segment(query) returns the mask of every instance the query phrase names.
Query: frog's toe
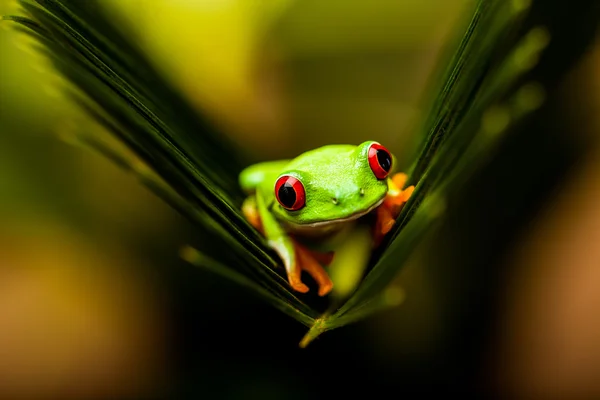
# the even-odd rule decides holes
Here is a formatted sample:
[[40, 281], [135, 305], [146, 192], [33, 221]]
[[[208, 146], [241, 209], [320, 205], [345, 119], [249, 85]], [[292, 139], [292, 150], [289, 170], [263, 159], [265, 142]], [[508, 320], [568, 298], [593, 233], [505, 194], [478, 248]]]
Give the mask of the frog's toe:
[[301, 274], [302, 270], [299, 266], [298, 258], [296, 257], [295, 263], [291, 265], [286, 268], [288, 271], [287, 275], [288, 277], [288, 281], [293, 290], [302, 293], [307, 293], [309, 290], [308, 286], [303, 283], [301, 279]]
[[327, 281], [329, 282], [323, 282], [325, 283], [319, 285], [318, 294], [318, 295], [322, 297], [325, 296], [330, 293], [333, 288], [333, 282], [330, 280]]
[[388, 191], [383, 203], [382, 206], [390, 210], [394, 218], [397, 217], [402, 207], [409, 199], [415, 189], [414, 184], [408, 187], [403, 189], [403, 187], [407, 180], [407, 175], [403, 173], [396, 173], [388, 182]]
[[415, 189], [415, 188], [414, 184], [413, 186], [410, 186], [403, 190], [401, 196], [403, 204], [404, 203], [408, 201]]
[[373, 239], [375, 247], [378, 247], [381, 242], [383, 238], [392, 228], [396, 222], [394, 217], [390, 209], [382, 206], [376, 210], [376, 221], [374, 231], [374, 237]]
[[293, 290], [294, 290], [301, 293], [307, 293], [309, 290], [308, 286], [303, 283], [299, 280], [293, 279], [290, 276], [289, 283]]
[[374, 246], [377, 247], [381, 242], [383, 238], [392, 228], [396, 222], [396, 218], [398, 217], [403, 206], [409, 199], [415, 188], [414, 186], [410, 186], [404, 189], [401, 189], [403, 184], [406, 182], [406, 175], [399, 173], [394, 176], [389, 186], [390, 187], [382, 205], [377, 208], [376, 217], [376, 221], [374, 231]]
[[393, 175], [391, 179], [395, 187], [395, 189], [399, 190], [402, 189], [408, 179], [408, 178], [407, 174], [403, 173], [397, 173]]

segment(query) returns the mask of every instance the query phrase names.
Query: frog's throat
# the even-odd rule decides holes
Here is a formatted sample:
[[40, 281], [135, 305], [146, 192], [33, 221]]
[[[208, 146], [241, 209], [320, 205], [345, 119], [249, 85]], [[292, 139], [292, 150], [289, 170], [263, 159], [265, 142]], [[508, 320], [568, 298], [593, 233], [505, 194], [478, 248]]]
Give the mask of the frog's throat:
[[290, 226], [302, 228], [317, 228], [333, 226], [338, 224], [342, 224], [347, 222], [355, 220], [369, 213], [381, 205], [386, 197], [384, 197], [364, 211], [360, 211], [351, 215], [347, 217], [335, 219], [320, 221], [309, 223], [300, 223], [289, 221], [284, 222]]

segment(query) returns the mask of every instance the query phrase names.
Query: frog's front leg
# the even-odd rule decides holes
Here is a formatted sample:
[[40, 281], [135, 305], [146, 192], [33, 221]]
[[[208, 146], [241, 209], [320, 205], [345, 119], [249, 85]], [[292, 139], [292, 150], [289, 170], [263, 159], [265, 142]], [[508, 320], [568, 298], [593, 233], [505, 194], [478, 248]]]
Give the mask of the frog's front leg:
[[388, 192], [381, 206], [376, 209], [376, 219], [374, 235], [374, 244], [376, 248], [381, 242], [383, 238], [391, 229], [395, 223], [398, 216], [404, 204], [407, 202], [414, 190], [414, 185], [402, 190], [407, 179], [407, 175], [403, 173], [397, 173], [390, 179], [388, 179]]
[[[307, 286], [301, 282], [301, 272], [305, 271], [310, 274], [319, 286], [318, 295], [323, 296], [327, 295], [333, 288], [333, 283], [322, 265], [323, 264], [328, 265], [332, 260], [332, 253], [326, 254], [315, 253], [294, 239], [291, 239], [294, 247], [296, 266], [290, 266], [291, 270], [286, 267], [290, 284], [295, 290], [305, 293], [309, 290]], [[305, 292], [295, 287], [306, 288]], [[291, 284], [293, 280], [296, 284]]]
[[256, 196], [249, 197], [244, 203], [242, 210], [249, 222], [267, 238], [269, 246], [274, 249], [283, 261], [290, 286], [297, 292], [306, 293], [310, 289], [302, 282], [301, 275], [303, 270], [309, 273], [319, 286], [318, 292], [319, 296], [325, 296], [333, 289], [333, 283], [321, 264], [328, 265], [332, 259], [332, 254], [323, 254], [312, 251], [291, 237], [286, 233], [268, 210], [261, 196], [257, 194]]

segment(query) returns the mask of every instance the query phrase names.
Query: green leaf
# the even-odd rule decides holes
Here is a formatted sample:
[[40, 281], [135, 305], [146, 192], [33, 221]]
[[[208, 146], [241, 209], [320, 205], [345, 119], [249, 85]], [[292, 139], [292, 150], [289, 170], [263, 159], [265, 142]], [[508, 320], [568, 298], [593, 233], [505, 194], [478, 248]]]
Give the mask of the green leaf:
[[[227, 141], [225, 135], [217, 130], [208, 117], [199, 113], [164, 77], [157, 73], [149, 59], [133, 43], [129, 36], [118, 30], [96, 1], [24, 0], [20, 2], [29, 17], [12, 16], [4, 17], [15, 22], [43, 45], [41, 49], [52, 61], [56, 68], [72, 85], [65, 88], [66, 92], [95, 119], [104, 126], [136, 156], [135, 160], [129, 159], [108, 146], [97, 147], [99, 151], [136, 173], [144, 183], [204, 231], [212, 233], [211, 239], [200, 250], [254, 281], [310, 318], [319, 314], [290, 292], [274, 257], [274, 253], [266, 246], [263, 239], [244, 219], [238, 210], [243, 194], [237, 184], [237, 175], [245, 163], [235, 145]], [[81, 137], [80, 141], [97, 146], [101, 143], [95, 137]]]
[[[244, 151], [227, 140], [206, 115], [194, 108], [154, 67], [146, 55], [135, 45], [131, 35], [107, 16], [97, 0], [19, 0], [26, 15], [5, 17], [37, 40], [42, 50], [71, 85], [64, 89], [87, 113], [104, 126], [127, 150], [119, 149], [95, 136], [83, 136], [78, 139], [137, 175], [143, 183], [195, 224], [206, 239], [198, 249], [185, 248], [181, 253], [186, 260], [235, 282], [307, 326], [310, 330], [300, 344], [306, 346], [323, 332], [360, 320], [383, 308], [398, 305], [403, 300], [403, 291], [391, 284], [424, 236], [435, 227], [448, 211], [446, 205], [450, 197], [457, 196], [479, 166], [491, 157], [505, 136], [514, 131], [524, 116], [536, 110], [544, 101], [546, 89], [532, 72], [547, 46], [552, 46], [553, 30], [543, 24], [569, 12], [557, 7], [539, 17], [546, 3], [521, 0], [479, 0], [465, 11], [466, 28], [457, 43], [441, 61], [424, 118], [415, 135], [416, 156], [409, 171], [410, 184], [416, 184], [416, 190], [402, 211], [395, 226], [379, 249], [371, 254], [365, 275], [358, 285], [353, 279], [340, 295], [332, 296], [327, 308], [321, 310], [310, 296], [299, 298], [289, 290], [280, 262], [259, 234], [245, 221], [239, 209], [243, 196], [236, 178], [245, 162]], [[598, 7], [589, 2], [576, 12], [598, 12]], [[560, 67], [563, 73], [570, 66], [566, 63]], [[343, 259], [352, 259], [350, 251]]]
[[[511, 2], [480, 1], [466, 33], [452, 62], [422, 130], [426, 135], [420, 154], [411, 168], [410, 181], [418, 186], [399, 216], [399, 222], [391, 233], [389, 242], [376, 255], [375, 264], [352, 297], [334, 314], [330, 317], [325, 325], [337, 326], [336, 319], [347, 314], [351, 315], [385, 289], [396, 275], [395, 265], [399, 268], [404, 264], [423, 235], [443, 215], [445, 200], [449, 190], [458, 190], [460, 181], [477, 168], [477, 160], [483, 159], [499, 137], [488, 134], [479, 124], [487, 113], [509, 101], [517, 81], [534, 64], [528, 63], [515, 64], [515, 54], [524, 57], [536, 57], [548, 42], [543, 34], [535, 36], [538, 40], [531, 44], [531, 32], [522, 37], [516, 35], [526, 9]], [[519, 111], [507, 114], [508, 122], [501, 127], [504, 131], [510, 122], [514, 123], [519, 115]], [[502, 60], [496, 65], [490, 64], [493, 59]], [[534, 28], [533, 33], [539, 33], [541, 28]]]

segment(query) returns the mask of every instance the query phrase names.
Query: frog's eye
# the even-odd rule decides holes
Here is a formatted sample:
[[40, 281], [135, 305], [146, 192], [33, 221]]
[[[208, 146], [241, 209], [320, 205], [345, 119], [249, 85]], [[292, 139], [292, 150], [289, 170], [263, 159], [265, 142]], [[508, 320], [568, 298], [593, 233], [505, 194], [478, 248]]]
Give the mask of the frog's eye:
[[275, 189], [275, 193], [277, 200], [284, 209], [291, 211], [295, 211], [301, 209], [305, 204], [305, 192], [304, 187], [300, 180], [292, 176], [287, 175], [283, 175], [276, 180]]
[[386, 148], [381, 145], [377, 143], [374, 143], [369, 147], [368, 156], [369, 165], [377, 179], [385, 179], [388, 175], [391, 169], [392, 165], [392, 157], [390, 153]]

